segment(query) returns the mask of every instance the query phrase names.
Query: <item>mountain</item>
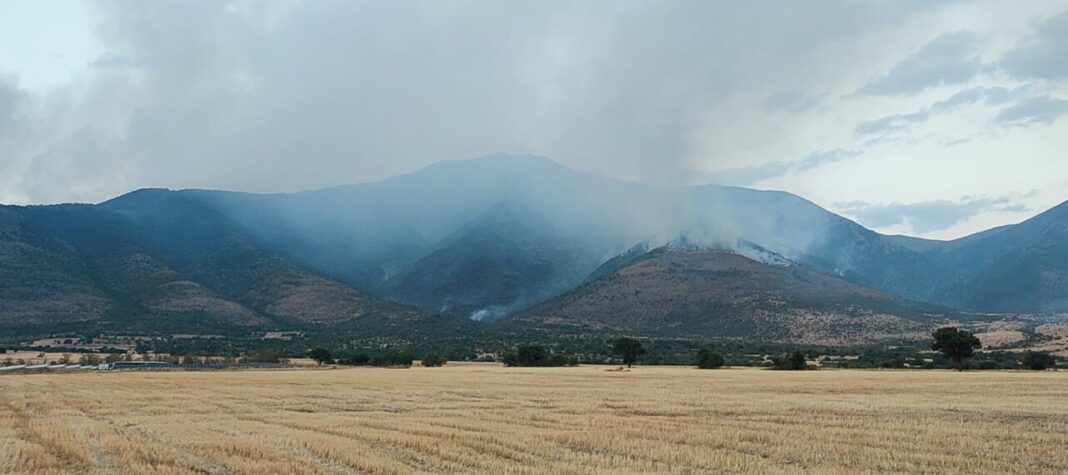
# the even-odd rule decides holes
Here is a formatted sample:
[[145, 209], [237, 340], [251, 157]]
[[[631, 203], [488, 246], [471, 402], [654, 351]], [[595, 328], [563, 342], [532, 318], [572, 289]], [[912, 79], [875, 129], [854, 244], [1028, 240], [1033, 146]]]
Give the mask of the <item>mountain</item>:
[[599, 334], [607, 336], [625, 334], [702, 339], [715, 338], [737, 338], [773, 342], [800, 342], [825, 345], [857, 344], [926, 337], [931, 327], [959, 315], [946, 308], [913, 302], [792, 264], [761, 262], [734, 251], [666, 248], [654, 249], [613, 272], [603, 275], [556, 298], [518, 313], [503, 324], [506, 331], [514, 333], [542, 332], [561, 335], [574, 334]]
[[[954, 241], [935, 241], [879, 234], [790, 193], [711, 185], [666, 187], [618, 181], [563, 167], [546, 158], [500, 154], [476, 159], [438, 163], [413, 173], [381, 181], [297, 193], [259, 194], [201, 190], [140, 190], [97, 205], [0, 206], [0, 322], [11, 328], [91, 324], [117, 328], [172, 329], [257, 329], [360, 324], [371, 332], [380, 322], [399, 331], [407, 324], [444, 318], [459, 329], [467, 319], [496, 320], [531, 308], [649, 261], [649, 250], [668, 246], [682, 250], [732, 250], [770, 267], [763, 275], [786, 264], [791, 273], [806, 272], [808, 281], [825, 277], [899, 298], [978, 312], [1068, 312], [1068, 205], [1062, 205], [1021, 224], [1001, 227]], [[848, 315], [860, 315], [860, 308], [913, 321], [909, 310], [880, 307], [882, 299], [854, 301]], [[800, 299], [797, 309], [814, 304]]]
[[383, 284], [388, 296], [399, 301], [431, 308], [439, 307], [441, 311], [455, 311], [470, 315], [472, 319], [484, 321], [494, 320], [528, 304], [554, 296], [579, 282], [592, 262], [582, 265], [583, 253], [569, 239], [554, 234], [552, 223], [511, 203], [503, 203], [488, 210], [444, 239], [429, 252]]
[[1019, 224], [1001, 227], [953, 241], [943, 242], [934, 241], [919, 251], [930, 263], [930, 272], [941, 280], [932, 298], [960, 308], [993, 312], [1014, 312], [1059, 313], [1068, 312], [1068, 201]]
[[0, 208], [0, 295], [0, 324], [13, 333], [86, 327], [101, 330], [161, 332], [246, 332], [254, 329], [305, 328], [316, 325], [342, 325], [358, 320], [378, 319], [383, 326], [392, 322], [432, 318], [431, 312], [373, 297], [328, 277], [265, 246], [224, 215], [183, 194], [160, 190], [142, 190], [99, 205], [72, 205]]

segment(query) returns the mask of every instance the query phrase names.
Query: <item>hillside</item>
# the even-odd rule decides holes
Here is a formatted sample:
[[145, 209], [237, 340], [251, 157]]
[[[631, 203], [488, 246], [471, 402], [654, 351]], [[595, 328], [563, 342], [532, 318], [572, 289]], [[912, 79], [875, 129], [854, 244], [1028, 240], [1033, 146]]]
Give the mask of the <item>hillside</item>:
[[839, 345], [924, 337], [929, 328], [955, 314], [947, 309], [912, 302], [794, 265], [765, 264], [730, 251], [695, 251], [660, 248], [611, 273], [589, 282], [557, 298], [521, 312], [502, 324], [503, 331], [520, 333], [530, 331], [609, 335], [628, 334], [695, 338], [743, 338], [761, 341]]
[[[477, 159], [438, 163], [417, 172], [382, 181], [292, 194], [259, 195], [200, 191], [182, 193], [233, 219], [268, 246], [338, 280], [375, 294], [439, 310], [519, 309], [578, 284], [608, 260], [644, 243], [654, 248], [683, 238], [707, 247], [730, 247], [741, 241], [751, 243], [808, 268], [901, 297], [976, 311], [1023, 312], [1068, 312], [1056, 262], [1068, 262], [1064, 252], [1066, 213], [1053, 211], [1030, 224], [1006, 226], [962, 240], [945, 242], [882, 235], [793, 194], [713, 185], [668, 187], [622, 182], [568, 169], [542, 157], [494, 155]], [[506, 223], [488, 216], [503, 209], [515, 210]], [[541, 242], [533, 243], [521, 230], [535, 230]], [[562, 255], [568, 255], [567, 266], [552, 264]], [[499, 239], [482, 237], [481, 226]]]
[[[620, 313], [649, 313], [649, 325], [630, 322], [618, 327], [662, 334], [678, 333], [672, 325], [696, 325], [701, 334], [785, 339], [787, 328], [775, 319], [812, 319], [806, 339], [826, 340], [853, 334], [858, 320], [889, 319], [884, 332], [913, 331], [916, 313], [906, 299], [978, 312], [1068, 312], [1068, 203], [1016, 225], [1004, 226], [952, 242], [881, 235], [790, 193], [717, 186], [662, 187], [618, 181], [572, 170], [541, 157], [496, 155], [472, 160], [444, 162], [389, 180], [290, 194], [256, 194], [198, 190], [139, 190], [97, 205], [0, 206], [0, 322], [13, 332], [89, 327], [149, 331], [245, 332], [267, 328], [343, 327], [358, 320], [367, 335], [388, 324], [400, 335], [407, 326], [445, 312], [452, 328], [467, 328], [468, 319], [489, 321], [516, 313], [563, 294], [539, 312], [639, 266], [652, 266], [646, 282], [627, 282], [646, 296], [619, 298]], [[674, 274], [658, 274], [647, 250], [667, 246], [759, 252], [791, 264], [788, 268], [731, 267], [752, 278], [729, 285], [722, 281], [685, 295], [674, 293], [697, 283], [689, 276], [673, 287], [655, 283]], [[693, 320], [678, 324], [649, 302], [655, 294], [661, 303], [686, 302], [677, 317]], [[676, 263], [701, 275], [701, 263]], [[612, 325], [588, 315], [592, 327]], [[843, 290], [831, 299], [827, 288]], [[728, 317], [741, 314], [748, 318], [735, 322]]]
[[9, 332], [30, 334], [61, 330], [145, 332], [244, 332], [260, 329], [298, 329], [316, 325], [341, 325], [369, 317], [383, 324], [430, 318], [430, 312], [385, 301], [369, 295], [314, 271], [276, 251], [267, 248], [227, 218], [177, 193], [148, 189], [96, 206], [0, 207], [0, 321]]

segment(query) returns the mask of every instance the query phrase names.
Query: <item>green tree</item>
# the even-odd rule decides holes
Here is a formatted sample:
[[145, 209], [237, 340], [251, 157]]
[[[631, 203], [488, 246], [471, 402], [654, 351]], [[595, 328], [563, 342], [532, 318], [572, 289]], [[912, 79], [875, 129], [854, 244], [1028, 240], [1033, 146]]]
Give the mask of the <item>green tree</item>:
[[1040, 371], [1056, 367], [1056, 360], [1049, 352], [1042, 352], [1028, 351], [1024, 356], [1022, 360], [1023, 366], [1029, 369]]
[[634, 364], [645, 351], [640, 341], [632, 338], [624, 337], [619, 337], [613, 343], [613, 352], [621, 356], [623, 363], [630, 367]]
[[703, 348], [697, 352], [696, 361], [698, 368], [703, 369], [713, 369], [722, 367], [725, 363], [723, 355], [708, 348]]
[[982, 347], [980, 340], [971, 333], [966, 331], [960, 330], [954, 327], [943, 327], [933, 332], [934, 343], [932, 344], [931, 349], [942, 353], [953, 362], [954, 368], [958, 371], [962, 371], [964, 359], [972, 357], [977, 349]]
[[447, 359], [440, 354], [436, 353], [429, 353], [422, 358], [421, 362], [422, 366], [427, 367], [439, 367], [444, 365], [447, 363]]
[[315, 361], [320, 365], [332, 362], [331, 354], [328, 350], [321, 348], [315, 348], [309, 351], [308, 356]]

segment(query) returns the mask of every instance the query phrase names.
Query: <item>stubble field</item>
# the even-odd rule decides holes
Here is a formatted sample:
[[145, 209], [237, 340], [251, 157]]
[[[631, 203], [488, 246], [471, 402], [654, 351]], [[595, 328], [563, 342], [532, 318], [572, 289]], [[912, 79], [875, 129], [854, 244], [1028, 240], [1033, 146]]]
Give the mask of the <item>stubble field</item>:
[[629, 372], [611, 372], [602, 367], [512, 369], [495, 366], [452, 364], [443, 368], [306, 370], [226, 372], [146, 372], [0, 376], [0, 473], [626, 473], [630, 472], [735, 473], [813, 472], [1068, 473], [1068, 372], [821, 371], [781, 372], [752, 369], [701, 370], [673, 367], [641, 367]]

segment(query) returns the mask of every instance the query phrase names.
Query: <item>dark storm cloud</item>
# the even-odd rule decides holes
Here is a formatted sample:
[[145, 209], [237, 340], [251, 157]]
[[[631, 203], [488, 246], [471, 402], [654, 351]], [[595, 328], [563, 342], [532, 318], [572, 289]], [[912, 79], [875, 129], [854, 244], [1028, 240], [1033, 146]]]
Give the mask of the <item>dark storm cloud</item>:
[[1011, 204], [1009, 197], [963, 197], [960, 201], [940, 200], [911, 203], [872, 204], [860, 201], [836, 203], [835, 207], [843, 213], [852, 217], [865, 226], [877, 228], [908, 224], [913, 232], [925, 233], [947, 229], [962, 221], [987, 211], [1023, 211], [1027, 208], [1019, 204]]
[[977, 75], [983, 68], [982, 64], [974, 55], [976, 44], [976, 37], [972, 32], [961, 31], [959, 32], [942, 34], [929, 43], [919, 51], [897, 64], [885, 75], [871, 81], [860, 89], [861, 93], [876, 95], [890, 95], [915, 93], [930, 87], [947, 84], [957, 84], [965, 82]]
[[1033, 36], [1005, 54], [1001, 59], [1000, 66], [1012, 75], [1023, 78], [1060, 79], [1068, 78], [1068, 19], [1068, 11], [1066, 11], [1048, 18], [1036, 24]]

